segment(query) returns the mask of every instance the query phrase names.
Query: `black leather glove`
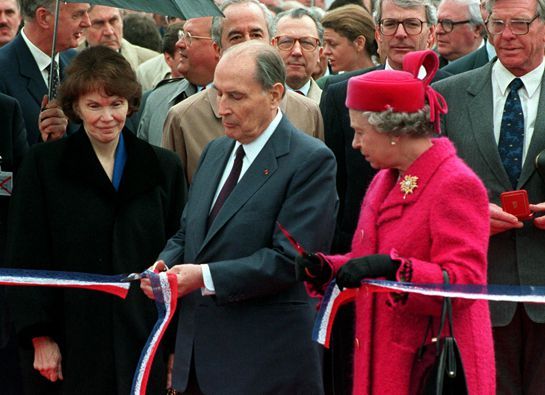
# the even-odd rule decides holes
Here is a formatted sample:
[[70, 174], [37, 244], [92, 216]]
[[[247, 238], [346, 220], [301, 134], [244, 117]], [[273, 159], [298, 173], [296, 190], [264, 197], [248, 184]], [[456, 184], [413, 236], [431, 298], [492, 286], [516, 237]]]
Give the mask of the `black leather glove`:
[[299, 281], [305, 281], [317, 286], [321, 286], [327, 283], [332, 278], [332, 270], [328, 263], [318, 255], [305, 253], [304, 255], [298, 255], [295, 259], [295, 265], [296, 279]]
[[359, 258], [355, 258], [350, 260], [344, 265], [339, 270], [336, 277], [336, 281], [339, 287], [344, 288], [358, 288], [360, 285], [362, 280], [366, 278], [370, 278], [385, 277], [389, 280], [395, 280], [395, 276], [400, 264], [399, 262], [391, 259], [389, 255], [383, 254], [376, 254]]

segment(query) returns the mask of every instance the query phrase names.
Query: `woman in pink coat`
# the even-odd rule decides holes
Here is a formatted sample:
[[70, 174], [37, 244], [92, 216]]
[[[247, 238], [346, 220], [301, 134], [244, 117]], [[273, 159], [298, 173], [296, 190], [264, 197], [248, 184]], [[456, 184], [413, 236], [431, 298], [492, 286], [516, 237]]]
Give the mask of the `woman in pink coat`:
[[[335, 275], [339, 286], [356, 288], [365, 278], [377, 278], [418, 283], [443, 283], [443, 269], [448, 273], [451, 284], [486, 284], [487, 263], [486, 256], [489, 234], [488, 197], [482, 183], [469, 167], [458, 158], [451, 142], [445, 138], [431, 138], [439, 129], [439, 113], [446, 111], [444, 100], [427, 85], [437, 70], [438, 59], [431, 51], [410, 53], [404, 57], [404, 71], [375, 71], [350, 79], [348, 86], [347, 106], [350, 110], [351, 124], [355, 131], [353, 147], [359, 150], [374, 168], [381, 169], [370, 185], [363, 203], [357, 229], [353, 238], [351, 252], [345, 255], [325, 256], [321, 254], [304, 255], [295, 260], [298, 277], [307, 281], [307, 288], [312, 292], [320, 292], [325, 284]], [[433, 335], [437, 334], [443, 299], [415, 294], [359, 292], [356, 301], [356, 334], [354, 352], [354, 394], [408, 394], [412, 367], [416, 352], [422, 343], [431, 316], [433, 320]], [[495, 394], [495, 370], [491, 326], [487, 301], [453, 299], [453, 330], [460, 349], [470, 395]], [[428, 69], [424, 81], [416, 78], [422, 64]]]

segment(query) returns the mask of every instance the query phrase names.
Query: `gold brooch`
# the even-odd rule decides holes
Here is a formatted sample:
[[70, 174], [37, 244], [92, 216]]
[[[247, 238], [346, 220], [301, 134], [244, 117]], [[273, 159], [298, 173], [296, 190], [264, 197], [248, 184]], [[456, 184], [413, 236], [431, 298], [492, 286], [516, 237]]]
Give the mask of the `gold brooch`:
[[405, 175], [404, 179], [400, 182], [400, 188], [402, 193], [404, 193], [403, 199], [405, 199], [408, 194], [412, 194], [415, 188], [417, 188], [417, 184], [418, 178], [417, 176], [413, 176]]

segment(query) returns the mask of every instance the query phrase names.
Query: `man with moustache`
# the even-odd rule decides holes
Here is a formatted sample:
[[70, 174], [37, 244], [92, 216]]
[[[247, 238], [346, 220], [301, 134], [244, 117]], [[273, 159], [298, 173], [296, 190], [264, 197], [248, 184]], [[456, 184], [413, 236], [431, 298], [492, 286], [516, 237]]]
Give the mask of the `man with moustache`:
[[319, 104], [322, 91], [312, 76], [323, 50], [322, 46], [324, 29], [314, 15], [304, 8], [296, 8], [279, 14], [273, 20], [273, 38], [272, 43], [278, 50], [281, 57], [283, 58], [287, 73], [286, 82], [288, 88], [313, 100]]
[[[296, 281], [293, 260], [296, 252], [276, 224], [281, 223], [309, 251], [328, 249], [332, 237], [337, 201], [334, 182], [335, 162], [333, 155], [322, 142], [298, 131], [278, 107], [284, 94], [285, 72], [283, 62], [275, 48], [255, 40], [230, 47], [225, 51], [216, 68], [213, 84], [218, 95], [217, 103], [225, 135], [207, 144], [192, 183], [179, 230], [169, 241], [160, 255], [156, 267], [167, 265], [177, 277], [180, 306], [173, 372], [173, 387], [183, 394], [236, 395], [275, 394], [323, 394], [319, 347], [311, 338], [315, 307], [310, 301], [303, 284]], [[149, 297], [153, 297], [149, 280], [142, 280], [141, 287]]]
[[[543, 88], [545, 39], [545, 2], [541, 0], [489, 0], [486, 7], [490, 13], [486, 27], [497, 53], [497, 59], [480, 68], [460, 74], [434, 84], [435, 89], [444, 96], [449, 106], [449, 113], [443, 117], [443, 132], [456, 146], [458, 154], [482, 179], [488, 191], [490, 202], [490, 236], [488, 252], [488, 280], [490, 284], [530, 285], [545, 286], [545, 217], [541, 215], [545, 208], [545, 181], [536, 170], [535, 158], [545, 147], [545, 92]], [[496, 362], [497, 394], [541, 394], [545, 385], [545, 304], [490, 302]], [[505, 211], [500, 202], [501, 193], [513, 190], [526, 190], [534, 218], [523, 221]]]
[[[24, 27], [14, 40], [0, 49], [0, 92], [4, 93], [17, 99], [22, 109], [29, 146], [41, 141], [57, 139], [64, 135], [68, 123], [62, 112], [56, 107], [40, 113], [45, 104], [44, 97], [48, 93], [49, 66], [51, 62], [51, 57], [54, 21], [55, 0], [21, 0], [21, 10], [25, 23]], [[55, 58], [58, 71], [53, 71], [56, 80], [62, 80], [63, 72], [71, 58], [75, 55], [76, 51], [66, 51], [72, 48], [76, 48], [84, 30], [90, 26], [88, 11], [90, 5], [86, 3], [60, 3], [56, 47], [58, 53]], [[51, 123], [46, 122], [41, 132], [38, 128], [39, 119], [51, 118]]]
[[171, 107], [193, 95], [204, 88], [212, 81], [214, 72], [219, 56], [213, 46], [213, 42], [211, 37], [212, 17], [190, 18], [184, 25], [183, 30], [179, 30], [179, 38], [176, 44], [176, 49], [179, 53], [180, 59], [177, 68], [179, 73], [185, 77], [184, 79], [174, 79], [158, 85], [147, 97], [136, 135], [154, 145], [161, 146], [163, 137], [163, 128], [168, 111]]
[[[191, 182], [201, 154], [207, 143], [223, 134], [216, 89], [212, 86], [173, 107], [170, 111], [165, 122], [163, 143], [163, 147], [173, 150], [180, 156], [186, 173], [187, 181]], [[225, 18], [214, 18], [213, 35], [214, 45], [218, 54], [239, 43], [250, 40], [258, 40], [269, 43], [271, 38], [272, 17], [269, 10], [257, 0], [227, 0], [220, 6]], [[293, 125], [303, 132], [321, 139], [323, 135], [323, 124], [319, 109], [315, 102], [301, 95], [288, 90], [280, 103], [280, 108]]]
[[22, 20], [19, 4], [17, 0], [0, 0], [0, 47], [1, 47], [10, 42], [17, 34], [20, 24]]
[[97, 5], [93, 5], [89, 11], [91, 26], [84, 32], [85, 40], [79, 47], [79, 50], [89, 46], [103, 45], [107, 46], [121, 53], [129, 63], [135, 72], [140, 64], [158, 55], [158, 52], [142, 47], [133, 44], [123, 38], [123, 21], [119, 8]]

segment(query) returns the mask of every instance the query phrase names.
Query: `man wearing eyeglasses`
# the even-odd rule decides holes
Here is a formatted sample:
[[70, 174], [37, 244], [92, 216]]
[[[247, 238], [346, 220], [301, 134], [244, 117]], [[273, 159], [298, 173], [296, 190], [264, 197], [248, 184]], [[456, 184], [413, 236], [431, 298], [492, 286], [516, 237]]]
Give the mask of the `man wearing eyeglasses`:
[[[488, 256], [488, 281], [492, 284], [521, 285], [545, 285], [545, 217], [541, 215], [545, 208], [545, 184], [536, 171], [534, 163], [536, 157], [545, 147], [545, 90], [543, 86], [545, 39], [545, 2], [541, 0], [490, 0], [487, 5], [490, 14], [485, 25], [496, 50], [498, 59], [478, 69], [454, 76], [434, 86], [448, 101], [449, 111], [444, 120], [444, 132], [455, 144], [459, 154], [479, 175], [489, 191], [490, 205], [490, 238]], [[495, 346], [498, 394], [541, 394], [545, 385], [545, 304], [491, 302], [490, 307]], [[500, 200], [501, 192], [523, 189], [527, 191], [533, 218], [523, 221], [503, 210]]]
[[[212, 86], [203, 92], [198, 93], [187, 100], [173, 107], [170, 111], [165, 122], [164, 131], [163, 147], [170, 149], [178, 154], [185, 169], [188, 182], [190, 183], [195, 172], [202, 152], [206, 145], [212, 140], [223, 135], [224, 131], [218, 105], [217, 90]], [[218, 56], [224, 51], [233, 46], [249, 40], [258, 40], [270, 43], [272, 35], [272, 16], [269, 10], [257, 0], [228, 0], [223, 2], [220, 8], [225, 17], [214, 19], [212, 34]], [[280, 102], [280, 109], [295, 127], [311, 136], [323, 139], [323, 121], [317, 104], [308, 98], [288, 90]]]
[[165, 81], [161, 83], [143, 99], [143, 107], [137, 132], [137, 136], [156, 146], [161, 146], [163, 138], [163, 128], [168, 112], [172, 107], [203, 89], [212, 81], [215, 68], [220, 56], [215, 51], [211, 37], [212, 17], [190, 18], [184, 25], [183, 30], [179, 30], [175, 49], [179, 52], [180, 60], [176, 70], [185, 78], [177, 78]]
[[438, 22], [436, 31], [437, 39], [437, 50], [440, 55], [440, 67], [444, 66], [450, 62], [474, 51], [484, 45], [482, 36], [483, 22], [480, 10], [479, 0], [442, 0], [438, 7]]
[[308, 11], [302, 8], [297, 8], [277, 14], [273, 22], [273, 32], [274, 36], [272, 43], [278, 50], [286, 67], [286, 83], [288, 88], [319, 103], [322, 91], [312, 77], [314, 71], [322, 53], [323, 29], [320, 22]]

